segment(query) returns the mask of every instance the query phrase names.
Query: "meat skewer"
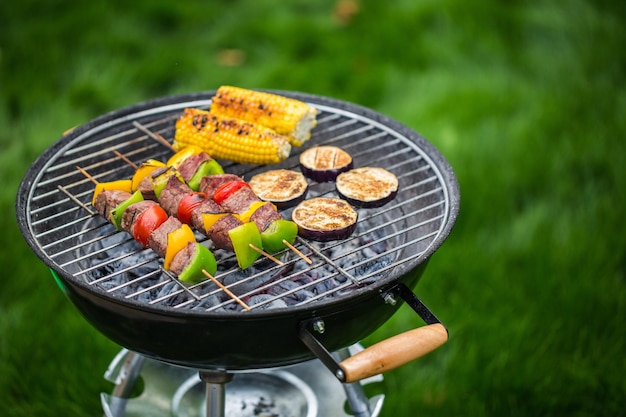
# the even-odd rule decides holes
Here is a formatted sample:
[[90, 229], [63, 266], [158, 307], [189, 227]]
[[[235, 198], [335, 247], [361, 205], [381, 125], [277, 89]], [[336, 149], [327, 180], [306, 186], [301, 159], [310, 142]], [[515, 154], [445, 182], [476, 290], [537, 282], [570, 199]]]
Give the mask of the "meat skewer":
[[[216, 248], [228, 250], [235, 253], [239, 267], [245, 269], [252, 265], [261, 255], [280, 265], [284, 264], [262, 249], [263, 245], [261, 235], [255, 225], [247, 225], [245, 221], [229, 213], [223, 213], [216, 204], [205, 198], [204, 194], [194, 191], [185, 183], [183, 178], [173, 166], [163, 170], [156, 168], [154, 174], [147, 174], [143, 179], [137, 179], [137, 174], [130, 180], [113, 181], [116, 190], [123, 183], [129, 187], [125, 191], [134, 192], [140, 196], [144, 195], [159, 202], [161, 206], [169, 216], [178, 218], [182, 223], [191, 226], [211, 238]], [[170, 159], [167, 163], [174, 163], [179, 166], [185, 166], [194, 155], [189, 152], [179, 152]], [[205, 224], [202, 217], [203, 213], [213, 216], [225, 217], [217, 222], [212, 222], [210, 226]], [[186, 177], [194, 176], [193, 170], [188, 170]], [[150, 167], [156, 167], [155, 161], [150, 161]], [[102, 184], [98, 186], [106, 187], [106, 183]]]
[[[124, 190], [105, 189], [95, 194], [92, 203], [97, 212], [120, 230], [126, 231], [139, 243], [144, 247], [149, 247], [157, 254], [165, 259], [164, 269], [172, 271], [182, 281], [193, 282], [199, 277], [189, 274], [193, 271], [187, 270], [187, 274], [182, 275], [183, 271], [189, 266], [194, 251], [198, 249], [197, 244], [189, 227], [170, 217], [156, 202], [149, 200], [144, 200], [138, 192], [132, 194]], [[216, 266], [206, 262], [206, 267], [212, 275], [216, 270]], [[169, 235], [174, 232], [178, 232], [179, 240]], [[87, 177], [93, 182], [98, 183], [91, 175]], [[86, 174], [86, 171], [81, 168], [77, 167], [81, 173]], [[207, 258], [211, 258], [215, 265], [215, 260], [212, 254]], [[170, 247], [175, 242], [178, 249]], [[186, 257], [184, 251], [190, 252]]]
[[[250, 307], [230, 291], [214, 277], [217, 267], [214, 255], [203, 245], [195, 240], [193, 233], [188, 225], [181, 223], [177, 218], [169, 216], [157, 202], [143, 199], [133, 202], [133, 195], [127, 191], [110, 189], [99, 190], [93, 199], [93, 205], [100, 215], [120, 229], [125, 231], [144, 247], [149, 247], [157, 254], [164, 259], [164, 269], [173, 273], [180, 281], [190, 283], [197, 283], [207, 278], [213, 282], [245, 309], [249, 311]], [[97, 186], [101, 184], [82, 168], [77, 166], [77, 169]], [[121, 216], [121, 221], [112, 221], [117, 216]]]
[[[176, 216], [213, 240], [216, 247], [233, 251], [234, 249], [229, 231], [240, 226], [247, 231], [241, 232], [240, 237], [251, 240], [247, 245], [239, 245], [238, 262], [241, 257], [249, 258], [239, 265], [244, 269], [259, 257], [248, 252], [249, 248], [280, 265], [281, 262], [262, 249], [268, 249], [272, 254], [287, 247], [311, 265], [311, 260], [293, 245], [298, 228], [291, 222], [284, 220], [274, 205], [262, 201], [252, 191], [248, 184], [243, 182], [240, 177], [233, 174], [223, 174], [223, 170], [211, 170], [212, 174], [206, 175], [202, 172], [202, 176], [195, 188], [185, 183], [185, 179], [199, 177], [197, 172], [203, 164], [197, 161], [212, 160], [209, 156], [195, 147], [188, 147], [171, 157], [161, 170], [154, 169], [151, 174], [146, 175], [139, 173], [140, 166], [133, 177], [133, 181], [146, 197], [157, 199], [170, 216]], [[215, 192], [219, 190], [219, 195], [226, 196], [239, 190], [227, 189], [234, 184], [246, 189], [242, 201], [230, 201], [225, 208], [213, 203]], [[116, 151], [116, 155], [135, 167], [138, 166]], [[258, 233], [250, 226], [243, 225], [252, 220], [257, 225]], [[170, 165], [178, 166], [178, 171], [166, 167]], [[151, 161], [150, 166], [154, 167], [156, 161]], [[253, 235], [261, 233], [261, 239]], [[184, 171], [180, 176], [176, 173], [180, 171]], [[137, 175], [143, 178], [136, 179]]]
[[[216, 248], [235, 252], [240, 269], [246, 269], [261, 255], [280, 265], [284, 264], [262, 249], [262, 239], [256, 224], [246, 224], [248, 222], [232, 213], [226, 213], [213, 201], [207, 198], [203, 192], [195, 192], [176, 175], [170, 175], [162, 190], [155, 192], [158, 202], [170, 216], [178, 218], [182, 223], [190, 225], [196, 230], [204, 234], [212, 240]], [[209, 217], [208, 221], [205, 217]]]

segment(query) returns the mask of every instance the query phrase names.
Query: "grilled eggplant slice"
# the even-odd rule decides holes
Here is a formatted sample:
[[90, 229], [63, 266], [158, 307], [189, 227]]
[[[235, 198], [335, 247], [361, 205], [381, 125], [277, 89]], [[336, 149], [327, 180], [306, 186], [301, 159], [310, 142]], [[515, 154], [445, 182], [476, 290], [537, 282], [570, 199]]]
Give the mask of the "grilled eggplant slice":
[[251, 188], [254, 192], [261, 200], [273, 203], [279, 209], [290, 207], [296, 205], [304, 199], [308, 188], [308, 184], [306, 179], [302, 173], [290, 170], [282, 169], [277, 169], [264, 172], [253, 176], [248, 182]]
[[391, 172], [382, 168], [376, 167], [361, 167], [346, 172], [339, 175], [336, 180], [336, 188], [338, 193], [353, 205], [357, 207], [368, 208], [380, 207], [395, 198], [398, 190], [398, 178]]
[[333, 182], [340, 173], [350, 170], [353, 166], [352, 156], [340, 148], [335, 146], [317, 146], [304, 151], [300, 156], [299, 160], [302, 173], [307, 177], [318, 182]]
[[298, 225], [298, 233], [301, 237], [312, 240], [323, 242], [345, 239], [353, 233], [357, 225], [358, 214], [346, 200], [335, 198], [319, 197], [305, 200], [295, 207], [292, 213], [292, 220]]

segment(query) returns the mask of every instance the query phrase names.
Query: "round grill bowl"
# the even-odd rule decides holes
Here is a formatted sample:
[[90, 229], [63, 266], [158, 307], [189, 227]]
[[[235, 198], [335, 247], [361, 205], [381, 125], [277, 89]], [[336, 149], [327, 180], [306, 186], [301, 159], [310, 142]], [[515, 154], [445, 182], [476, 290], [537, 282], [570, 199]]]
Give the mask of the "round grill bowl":
[[[294, 148], [289, 159], [271, 167], [234, 164], [222, 161], [225, 170], [247, 178], [269, 168], [297, 169], [299, 152], [309, 147], [324, 144], [340, 146], [353, 156], [355, 166], [381, 166], [397, 174], [401, 186], [395, 199], [380, 208], [360, 210], [357, 230], [348, 240], [318, 245], [299, 239], [298, 247], [315, 261], [310, 268], [293, 256], [286, 255], [287, 270], [262, 260], [255, 270], [290, 281], [296, 267], [326, 283], [331, 279], [340, 287], [326, 294], [310, 285], [291, 291], [289, 306], [277, 305], [267, 296], [249, 311], [243, 311], [209, 282], [188, 289], [160, 271], [160, 261], [148, 250], [143, 250], [126, 234], [116, 231], [94, 212], [89, 213], [93, 184], [75, 169], [80, 165], [101, 182], [132, 177], [133, 169], [113, 153], [115, 149], [136, 163], [152, 158], [165, 160], [171, 152], [137, 128], [136, 122], [171, 140], [176, 119], [186, 107], [208, 108], [214, 91], [157, 98], [105, 114], [63, 136], [34, 161], [19, 187], [16, 206], [17, 222], [28, 245], [59, 279], [62, 288], [84, 317], [110, 339], [129, 349], [168, 363], [204, 369], [244, 370], [280, 366], [299, 362], [315, 357], [298, 336], [301, 327], [311, 328], [313, 321], [322, 319], [327, 331], [317, 334], [320, 342], [331, 351], [348, 346], [364, 338], [385, 322], [400, 306], [384, 303], [381, 297], [399, 282], [414, 287], [432, 254], [441, 246], [453, 227], [459, 208], [459, 186], [450, 165], [435, 147], [415, 131], [370, 109], [330, 98], [286, 91], [273, 92], [301, 100], [319, 108], [318, 121], [310, 140], [301, 148]], [[225, 282], [238, 271], [229, 267], [228, 255], [215, 252], [221, 264], [216, 277]], [[309, 195], [336, 196], [332, 183], [310, 183]], [[308, 299], [298, 299], [300, 289], [314, 296]], [[221, 299], [217, 306], [204, 303], [212, 297]]]

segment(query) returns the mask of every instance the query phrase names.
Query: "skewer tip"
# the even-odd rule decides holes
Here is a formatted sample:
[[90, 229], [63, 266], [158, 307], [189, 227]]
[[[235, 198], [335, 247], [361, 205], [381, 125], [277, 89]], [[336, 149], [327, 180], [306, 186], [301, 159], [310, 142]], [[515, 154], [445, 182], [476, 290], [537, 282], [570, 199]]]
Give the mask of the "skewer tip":
[[225, 286], [220, 282], [211, 274], [207, 271], [203, 269], [202, 272], [208, 278], [214, 283], [230, 297], [243, 307], [246, 311], [251, 311], [251, 308], [249, 306], [233, 293]]
[[260, 248], [251, 243], [249, 243], [249, 247], [263, 256], [281, 266], [285, 264], [284, 263]]
[[97, 185], [99, 182], [85, 170], [81, 167], [77, 165], [76, 168], [76, 169], [93, 183]]
[[133, 162], [120, 152], [116, 150], [113, 150], [113, 153], [118, 157], [128, 164], [130, 166], [136, 170], [137, 168], [138, 170], [138, 165]]
[[172, 144], [167, 141], [162, 135], [153, 132], [143, 125], [136, 121], [133, 121], [133, 125], [138, 129], [145, 133], [150, 137], [160, 143], [169, 148], [170, 150], [175, 151], [175, 150]]
[[284, 239], [283, 239], [282, 243], [295, 253], [306, 262], [309, 264], [312, 264], [312, 260], [289, 242]]

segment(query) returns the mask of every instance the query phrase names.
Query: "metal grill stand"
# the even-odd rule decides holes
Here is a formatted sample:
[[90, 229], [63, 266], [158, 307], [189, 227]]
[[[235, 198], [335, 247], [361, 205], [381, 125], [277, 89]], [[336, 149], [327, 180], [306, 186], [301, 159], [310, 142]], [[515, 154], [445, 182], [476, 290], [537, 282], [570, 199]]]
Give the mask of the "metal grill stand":
[[225, 417], [226, 404], [225, 400], [226, 392], [225, 385], [233, 380], [233, 375], [223, 371], [200, 371], [199, 375], [201, 380], [206, 384], [206, 417]]
[[[247, 373], [231, 373], [219, 370], [198, 372], [191, 369], [169, 365], [124, 349], [114, 358], [104, 377], [115, 384], [111, 394], [101, 393], [101, 402], [106, 417], [137, 417], [141, 416], [162, 417], [253, 417], [264, 416], [283, 417], [378, 417], [384, 400], [384, 394], [376, 394], [369, 399], [362, 388], [366, 385], [381, 382], [384, 378], [380, 375], [356, 383], [342, 384], [317, 360], [273, 370]], [[339, 359], [345, 358], [363, 349], [359, 344], [333, 354]], [[143, 379], [143, 392], [136, 394], [140, 386], [139, 379]]]

